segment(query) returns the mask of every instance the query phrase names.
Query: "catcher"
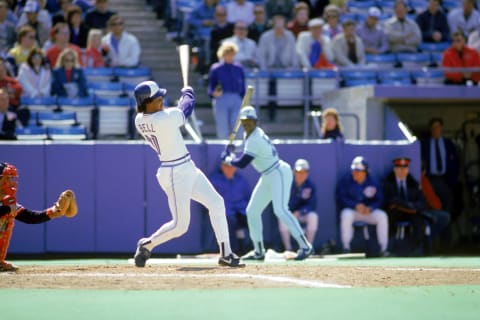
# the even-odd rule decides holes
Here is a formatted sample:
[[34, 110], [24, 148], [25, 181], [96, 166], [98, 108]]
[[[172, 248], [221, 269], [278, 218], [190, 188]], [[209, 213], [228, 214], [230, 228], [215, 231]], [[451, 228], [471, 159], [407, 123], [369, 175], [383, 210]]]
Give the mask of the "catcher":
[[26, 208], [17, 202], [16, 198], [18, 175], [16, 167], [11, 164], [4, 162], [0, 162], [0, 255], [0, 272], [11, 271], [17, 270], [17, 267], [5, 261], [6, 256], [14, 225], [15, 219], [28, 224], [37, 224], [45, 222], [58, 217], [65, 216], [70, 218], [75, 216], [78, 210], [74, 194], [72, 190], [67, 190], [61, 193], [57, 201], [52, 207], [42, 211], [34, 211]]

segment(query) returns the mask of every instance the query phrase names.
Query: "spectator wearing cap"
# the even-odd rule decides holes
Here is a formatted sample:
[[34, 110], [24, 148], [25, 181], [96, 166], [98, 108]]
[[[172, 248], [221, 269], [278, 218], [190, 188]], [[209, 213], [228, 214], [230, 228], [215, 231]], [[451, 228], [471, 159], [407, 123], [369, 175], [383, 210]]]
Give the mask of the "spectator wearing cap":
[[[36, 0], [28, 0], [24, 8], [23, 13], [18, 22], [17, 27], [18, 31], [22, 26], [27, 25], [31, 26], [36, 32], [36, 38], [40, 47], [49, 39], [51, 26], [51, 20], [50, 16], [46, 10], [42, 9], [39, 4]], [[23, 19], [22, 16], [25, 16]]]
[[[308, 160], [302, 159], [297, 159], [294, 165], [294, 180], [292, 184], [289, 203], [289, 208], [290, 210], [304, 228], [306, 237], [309, 242], [313, 244], [314, 243], [318, 227], [318, 215], [316, 211], [317, 198], [316, 195], [316, 187], [309, 177], [310, 168]], [[285, 251], [292, 251], [291, 236], [287, 226], [279, 220], [279, 229]]]
[[109, 10], [108, 5], [108, 0], [94, 0], [94, 7], [87, 11], [84, 21], [89, 29], [94, 28], [99, 29], [106, 30], [108, 21], [116, 12]]
[[350, 244], [353, 238], [353, 222], [360, 221], [369, 224], [376, 225], [377, 236], [380, 247], [380, 256], [389, 256], [387, 249], [388, 245], [388, 218], [386, 213], [381, 208], [383, 201], [383, 194], [381, 186], [370, 174], [367, 162], [363, 156], [358, 156], [353, 159], [350, 167], [351, 171], [343, 177], [338, 184], [336, 193], [338, 203], [340, 210], [340, 224], [341, 240], [343, 247], [343, 252], [348, 253], [351, 249]]
[[113, 14], [108, 21], [109, 32], [102, 38], [102, 44], [108, 47], [108, 57], [111, 67], [137, 67], [140, 63], [140, 59], [141, 49], [140, 44], [136, 36], [125, 30], [123, 20], [118, 14]]
[[[463, 33], [459, 31], [452, 33], [452, 45], [443, 52], [441, 66], [448, 68], [470, 68], [468, 67], [476, 68], [480, 67], [480, 60], [479, 53], [474, 49], [466, 45], [466, 39]], [[445, 73], [445, 83], [455, 85], [464, 85], [470, 83], [479, 83], [480, 79], [480, 72], [463, 71], [455, 72], [449, 71]]]
[[331, 4], [329, 4], [329, 5], [325, 7], [323, 17], [324, 21], [326, 22], [323, 27], [323, 32], [329, 39], [333, 40], [335, 36], [341, 33], [342, 33], [342, 27], [339, 23], [340, 10], [338, 6]]
[[295, 4], [296, 1], [292, 0], [266, 0], [265, 3], [265, 7], [268, 21], [269, 20], [270, 20], [275, 16], [273, 15], [279, 14], [283, 15], [288, 21], [292, 19], [293, 17], [294, 8]]
[[321, 126], [322, 139], [327, 139], [340, 140], [344, 139], [343, 130], [337, 110], [333, 108], [328, 108], [322, 111], [322, 128]]
[[248, 25], [254, 21], [254, 16], [253, 12], [254, 8], [254, 4], [250, 1], [246, 0], [234, 0], [227, 3], [226, 7], [227, 11], [227, 21], [231, 23], [235, 23], [238, 21], [243, 21]]
[[251, 188], [245, 177], [238, 171], [236, 167], [228, 164], [222, 160], [219, 169], [208, 178], [215, 189], [224, 199], [231, 246], [233, 251], [241, 255], [245, 254], [249, 251], [251, 246], [248, 233], [248, 227], [246, 213], [246, 209], [251, 193]]
[[380, 10], [376, 7], [370, 7], [367, 16], [366, 20], [358, 25], [356, 31], [357, 35], [361, 38], [365, 47], [365, 54], [380, 54], [385, 53], [389, 50], [387, 38], [382, 28], [378, 23], [379, 18], [381, 14]]
[[233, 36], [225, 39], [224, 42], [230, 42], [236, 44], [238, 48], [238, 51], [235, 56], [234, 61], [238, 62], [245, 68], [251, 68], [258, 67], [257, 58], [257, 45], [254, 40], [247, 38], [248, 30], [247, 24], [243, 21], [239, 21], [235, 23], [234, 32]]
[[431, 43], [446, 42], [450, 41], [450, 31], [446, 15], [441, 9], [441, 5], [440, 0], [429, 0], [428, 3], [427, 9], [421, 13], [416, 17], [416, 22], [420, 29], [422, 33], [422, 41], [427, 43]]
[[16, 39], [16, 35], [15, 26], [12, 22], [7, 19], [8, 13], [8, 5], [6, 1], [2, 0], [0, 3], [0, 55], [8, 52], [8, 50], [14, 46]]
[[265, 9], [263, 4], [257, 3], [254, 8], [254, 20], [248, 27], [248, 37], [258, 43], [259, 39], [261, 35], [262, 34], [269, 29], [269, 25], [265, 14]]
[[356, 35], [355, 30], [355, 22], [351, 20], [345, 20], [342, 25], [343, 29], [343, 33], [339, 34], [333, 39], [332, 44], [334, 56], [334, 61], [336, 65], [346, 67], [360, 66], [365, 64], [365, 48], [362, 39]]
[[239, 113], [242, 100], [245, 93], [245, 75], [243, 67], [238, 63], [234, 62], [235, 56], [238, 51], [237, 47], [234, 43], [228, 42], [223, 42], [217, 52], [219, 62], [212, 65], [209, 72], [208, 93], [213, 99], [212, 102], [216, 122], [217, 136], [220, 139], [227, 139], [234, 127]]
[[453, 33], [458, 31], [463, 33], [466, 38], [468, 38], [469, 34], [475, 30], [480, 26], [480, 14], [475, 8], [475, 0], [462, 0], [462, 6], [451, 11], [449, 13], [447, 17], [449, 26], [450, 32]]
[[307, 4], [303, 2], [300, 2], [295, 5], [294, 12], [294, 16], [293, 20], [288, 22], [287, 25], [287, 29], [291, 31], [294, 35], [297, 38], [300, 32], [309, 30], [308, 24], [309, 20], [309, 8]]
[[331, 47], [330, 39], [322, 33], [322, 29], [324, 22], [321, 18], [313, 18], [308, 23], [309, 31], [304, 31], [299, 34], [296, 43], [296, 48], [300, 63], [303, 68], [332, 68], [333, 54]]
[[421, 41], [421, 32], [415, 21], [407, 17], [407, 6], [403, 0], [396, 0], [394, 4], [394, 9], [395, 15], [384, 22], [385, 31], [389, 44], [390, 50], [395, 53], [400, 52], [417, 52], [417, 48]]

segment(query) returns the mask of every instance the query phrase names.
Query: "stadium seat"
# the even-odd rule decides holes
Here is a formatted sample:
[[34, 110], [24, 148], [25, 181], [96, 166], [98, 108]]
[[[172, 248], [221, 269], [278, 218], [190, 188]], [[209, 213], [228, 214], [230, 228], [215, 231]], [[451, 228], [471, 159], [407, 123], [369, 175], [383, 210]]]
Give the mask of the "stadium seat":
[[359, 18], [358, 14], [354, 12], [345, 12], [347, 13], [342, 13], [340, 16], [340, 23], [343, 23], [344, 21], [351, 20], [357, 22]]
[[95, 107], [93, 95], [88, 97], [80, 98], [74, 98], [58, 97], [58, 104], [61, 109], [66, 112], [75, 112], [77, 116], [77, 121], [81, 124], [86, 128], [95, 136], [97, 131], [97, 127], [95, 119]]
[[138, 67], [136, 68], [115, 68], [114, 71], [114, 75], [119, 78], [118, 79], [120, 82], [138, 84], [138, 83], [143, 81], [150, 80], [151, 78], [151, 71], [149, 68], [145, 67]]
[[269, 80], [270, 74], [266, 71], [251, 71], [246, 70], [246, 85], [252, 85], [254, 89], [251, 100], [251, 104], [255, 106], [264, 106], [268, 104], [269, 96]]
[[276, 80], [276, 102], [278, 106], [298, 106], [304, 104], [304, 99], [305, 93], [304, 89], [305, 75], [302, 71], [271, 71], [271, 77]]
[[442, 59], [443, 57], [443, 53], [431, 52], [430, 55], [431, 66], [441, 66]]
[[381, 67], [390, 67], [388, 68], [394, 67], [397, 63], [398, 62], [396, 57], [395, 54], [366, 54], [366, 64]]
[[413, 72], [413, 76], [416, 80], [416, 84], [419, 86], [432, 86], [439, 85], [443, 84], [444, 80], [444, 75], [442, 71], [440, 70], [423, 70], [419, 71]]
[[421, 43], [419, 46], [420, 51], [425, 52], [430, 52], [430, 53], [434, 52], [443, 53], [443, 51], [447, 49], [450, 45], [448, 42], [442, 42], [440, 43]]
[[123, 83], [117, 82], [89, 82], [87, 85], [91, 95], [92, 94], [98, 97], [105, 98], [111, 98], [120, 97], [124, 95], [124, 87]]
[[375, 85], [377, 84], [377, 80], [375, 79], [370, 79], [364, 78], [366, 79], [348, 79], [344, 81], [344, 85], [345, 87], [364, 86], [371, 85]]
[[70, 127], [49, 127], [47, 128], [48, 136], [50, 139], [55, 140], [83, 140], [87, 139], [87, 131], [85, 127], [83, 126], [72, 126]]
[[84, 73], [87, 80], [87, 82], [109, 82], [113, 80], [114, 78], [114, 72], [113, 68], [84, 68]]
[[460, 2], [457, 0], [443, 0], [441, 5], [445, 12], [447, 12], [447, 13], [452, 10], [459, 7], [460, 6]]
[[378, 76], [380, 80], [394, 80], [411, 79], [411, 75], [409, 71], [403, 70], [392, 70], [388, 71], [383, 71], [378, 73]]
[[403, 67], [419, 67], [428, 66], [430, 63], [430, 54], [428, 53], [397, 53], [397, 59], [401, 62]]
[[424, 0], [410, 0], [408, 6], [410, 8], [414, 10], [416, 14], [417, 15], [426, 10], [426, 9], [428, 5], [428, 1]]
[[28, 126], [26, 127], [20, 128], [16, 128], [16, 135], [18, 140], [44, 140], [48, 138], [47, 134], [47, 130], [45, 127], [39, 126]]
[[345, 80], [352, 80], [361, 79], [359, 80], [366, 79], [376, 79], [377, 77], [377, 72], [373, 70], [363, 69], [358, 69], [354, 70], [341, 70], [340, 73], [341, 78]]
[[409, 78], [396, 78], [398, 79], [392, 78], [384, 78], [379, 80], [381, 85], [400, 86], [410, 85], [412, 84], [412, 80]]
[[384, 14], [388, 14], [393, 15], [394, 13], [394, 0], [379, 0], [377, 3], [377, 4], [381, 9]]
[[131, 99], [128, 97], [124, 97], [120, 98], [96, 98], [96, 105], [98, 109], [98, 136], [119, 135], [127, 135], [131, 133], [131, 120], [133, 109]]
[[21, 96], [20, 103], [21, 105], [26, 106], [28, 107], [31, 112], [48, 111], [55, 110], [53, 109], [57, 108], [57, 104], [56, 97], [52, 96], [31, 98], [32, 97]]
[[49, 127], [60, 127], [71, 126], [77, 124], [76, 116], [75, 112], [37, 112], [37, 122], [41, 125]]
[[335, 90], [338, 86], [338, 81], [336, 72], [332, 70], [310, 70], [308, 73], [309, 77], [311, 80], [311, 86], [310, 95], [312, 100], [312, 104], [316, 106], [321, 105], [322, 103], [323, 94], [328, 91]]
[[349, 12], [352, 13], [359, 13], [363, 14], [367, 13], [369, 8], [373, 6], [376, 6], [376, 1], [365, 0], [363, 1], [353, 1], [349, 0], [347, 3], [347, 7]]

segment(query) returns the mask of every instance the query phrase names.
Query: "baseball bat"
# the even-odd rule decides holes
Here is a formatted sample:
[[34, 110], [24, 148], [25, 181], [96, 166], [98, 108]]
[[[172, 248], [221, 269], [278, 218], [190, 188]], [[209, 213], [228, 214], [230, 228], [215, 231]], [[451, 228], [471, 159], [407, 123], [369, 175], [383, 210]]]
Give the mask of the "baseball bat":
[[[242, 104], [241, 105], [240, 110], [244, 107], [250, 104], [251, 97], [253, 93], [253, 86], [249, 85], [247, 88], [246, 92], [242, 100]], [[238, 116], [233, 130], [229, 137], [229, 144], [231, 144], [235, 138], [240, 127], [241, 122], [240, 117], [240, 112]]]
[[[189, 62], [189, 54], [190, 50], [188, 45], [184, 44], [185, 45], [180, 45], [178, 49], [179, 51], [179, 57], [182, 77], [183, 83], [183, 87], [188, 86], [188, 82]], [[195, 130], [201, 141], [202, 137], [198, 123], [195, 113], [195, 111], [193, 111], [191, 117]], [[191, 131], [188, 127], [191, 124], [187, 123], [186, 122], [187, 129], [191, 134]]]

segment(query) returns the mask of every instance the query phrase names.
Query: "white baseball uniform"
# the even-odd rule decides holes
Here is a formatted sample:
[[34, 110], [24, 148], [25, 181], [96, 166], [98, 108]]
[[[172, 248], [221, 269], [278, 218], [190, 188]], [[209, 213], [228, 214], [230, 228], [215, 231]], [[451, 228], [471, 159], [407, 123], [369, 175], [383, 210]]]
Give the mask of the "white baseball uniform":
[[190, 221], [190, 198], [202, 204], [208, 209], [212, 226], [223, 255], [227, 256], [231, 253], [224, 201], [211, 184], [204, 174], [196, 167], [189, 154], [179, 128], [184, 125], [186, 119], [183, 113], [179, 108], [173, 107], [149, 114], [145, 113], [138, 113], [135, 119], [136, 128], [158, 155], [161, 163], [156, 176], [158, 181], [168, 198], [169, 207], [172, 215], [172, 220], [164, 224], [146, 240], [152, 242], [144, 245], [150, 251], [155, 247], [173, 238], [178, 237], [185, 233], [188, 229]]
[[264, 253], [263, 238], [263, 229], [261, 215], [263, 211], [270, 201], [272, 201], [274, 213], [285, 224], [292, 235], [298, 243], [300, 248], [308, 248], [312, 245], [305, 239], [302, 228], [297, 220], [288, 208], [288, 204], [293, 176], [290, 166], [285, 162], [279, 159], [277, 150], [268, 137], [261, 128], [256, 127], [252, 133], [245, 139], [244, 154], [253, 157], [252, 165], [261, 175], [253, 191], [249, 202], [247, 206], [247, 219], [251, 238], [254, 244], [255, 251], [259, 253]]

